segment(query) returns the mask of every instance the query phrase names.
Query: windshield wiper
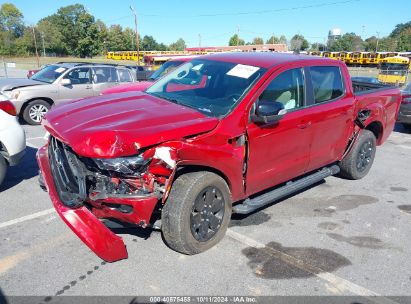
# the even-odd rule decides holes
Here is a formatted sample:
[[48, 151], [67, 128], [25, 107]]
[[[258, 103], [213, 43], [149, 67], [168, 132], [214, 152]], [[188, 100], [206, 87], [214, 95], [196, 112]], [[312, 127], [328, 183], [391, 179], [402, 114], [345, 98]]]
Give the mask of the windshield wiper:
[[152, 94], [154, 96], [158, 97], [177, 104], [181, 104], [181, 102], [175, 99], [169, 97], [165, 97], [164, 95], [156, 93], [149, 93]]

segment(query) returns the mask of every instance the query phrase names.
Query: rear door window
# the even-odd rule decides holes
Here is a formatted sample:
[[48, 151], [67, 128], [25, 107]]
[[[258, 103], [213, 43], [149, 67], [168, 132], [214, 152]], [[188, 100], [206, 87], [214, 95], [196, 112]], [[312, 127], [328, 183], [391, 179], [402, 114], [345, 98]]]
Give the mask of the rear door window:
[[75, 68], [70, 71], [63, 77], [66, 79], [70, 79], [72, 85], [83, 84], [90, 84], [91, 82], [90, 72], [90, 68]]
[[119, 77], [119, 81], [122, 82], [132, 82], [133, 80], [131, 75], [129, 71], [130, 70], [123, 69], [119, 69], [118, 71]]
[[317, 66], [309, 68], [311, 76], [312, 85], [314, 96], [314, 100], [316, 104], [334, 100], [344, 95], [344, 90], [341, 72], [339, 67], [335, 66]]
[[95, 67], [93, 68], [94, 72], [94, 78], [93, 76], [94, 83], [103, 83], [118, 82], [117, 70], [113, 67]]

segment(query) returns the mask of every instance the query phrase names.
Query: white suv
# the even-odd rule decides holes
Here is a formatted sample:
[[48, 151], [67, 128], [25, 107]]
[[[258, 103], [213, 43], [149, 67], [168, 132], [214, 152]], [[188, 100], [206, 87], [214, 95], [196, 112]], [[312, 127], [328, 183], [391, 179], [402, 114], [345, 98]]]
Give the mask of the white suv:
[[24, 131], [18, 122], [14, 105], [3, 96], [0, 94], [0, 185], [1, 185], [5, 177], [8, 166], [14, 166], [20, 161], [24, 154], [26, 146], [25, 135]]

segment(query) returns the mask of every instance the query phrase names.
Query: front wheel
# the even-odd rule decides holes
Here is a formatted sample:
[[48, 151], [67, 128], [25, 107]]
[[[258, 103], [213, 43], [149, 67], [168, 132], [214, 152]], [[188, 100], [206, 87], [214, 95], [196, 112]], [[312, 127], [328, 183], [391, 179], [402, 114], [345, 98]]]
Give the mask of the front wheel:
[[43, 100], [34, 100], [30, 102], [29, 102], [25, 108], [23, 113], [23, 117], [26, 122], [31, 125], [39, 125], [44, 115], [48, 112], [51, 107], [49, 103]]
[[224, 236], [230, 220], [232, 211], [232, 203], [229, 189], [226, 182], [219, 175], [209, 172], [194, 172], [181, 175], [175, 180], [166, 203], [162, 211], [162, 231], [165, 241], [172, 249], [185, 254], [191, 255], [203, 252], [217, 244]]
[[7, 170], [7, 163], [3, 156], [0, 153], [0, 186], [4, 180]]
[[367, 175], [372, 166], [375, 157], [376, 149], [376, 140], [375, 136], [371, 131], [367, 130], [363, 130], [357, 141], [355, 143], [351, 150], [340, 163], [340, 168], [341, 170], [340, 175], [346, 178], [355, 180], [360, 179]]

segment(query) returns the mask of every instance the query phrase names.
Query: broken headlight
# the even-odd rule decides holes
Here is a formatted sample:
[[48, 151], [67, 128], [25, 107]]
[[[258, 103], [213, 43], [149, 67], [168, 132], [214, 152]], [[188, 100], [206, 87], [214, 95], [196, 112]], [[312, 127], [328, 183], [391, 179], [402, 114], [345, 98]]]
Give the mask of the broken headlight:
[[98, 168], [102, 170], [114, 172], [125, 175], [133, 175], [137, 173], [141, 173], [146, 168], [149, 163], [151, 159], [145, 159], [140, 155], [137, 156], [127, 157], [108, 159], [94, 159], [94, 161], [98, 167]]

